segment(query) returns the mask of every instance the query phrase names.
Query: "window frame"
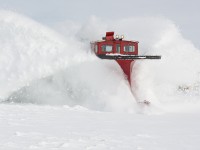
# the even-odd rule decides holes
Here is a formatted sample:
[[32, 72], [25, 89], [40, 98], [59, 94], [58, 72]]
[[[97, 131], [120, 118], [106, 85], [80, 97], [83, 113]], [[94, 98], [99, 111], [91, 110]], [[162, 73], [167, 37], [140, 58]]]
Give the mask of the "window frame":
[[116, 44], [116, 53], [119, 53], [120, 55], [121, 51], [121, 44]]
[[98, 53], [98, 46], [99, 45], [95, 44], [94, 51], [96, 53]]
[[[123, 47], [123, 51], [126, 53], [131, 53], [135, 52], [136, 49], [135, 45], [124, 45]], [[126, 51], [126, 47], [129, 47], [128, 51]], [[132, 51], [130, 51], [130, 47], [132, 47]]]
[[[113, 52], [113, 45], [111, 44], [105, 44], [101, 45], [101, 50], [102, 52], [107, 53]], [[110, 46], [111, 48], [111, 50], [109, 51], [103, 49], [104, 45], [105, 47]]]

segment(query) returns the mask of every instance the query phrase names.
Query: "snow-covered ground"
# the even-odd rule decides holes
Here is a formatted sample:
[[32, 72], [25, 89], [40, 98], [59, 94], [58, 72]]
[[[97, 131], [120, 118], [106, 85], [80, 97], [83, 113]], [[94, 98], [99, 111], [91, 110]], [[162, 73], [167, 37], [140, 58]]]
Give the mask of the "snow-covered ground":
[[0, 107], [0, 150], [67, 150], [127, 150], [198, 150], [200, 147], [200, 117], [199, 113], [181, 114], [165, 114], [149, 115], [125, 113], [103, 112], [91, 111], [79, 106], [75, 107], [61, 106], [62, 107], [48, 106], [26, 105], [6, 105], [2, 104]]
[[[85, 149], [104, 150], [102, 149], [125, 150], [196, 150], [200, 149], [200, 123], [199, 119], [200, 109], [200, 52], [190, 41], [183, 38], [177, 27], [172, 21], [158, 17], [145, 17], [127, 18], [119, 20], [106, 21], [93, 17], [83, 25], [67, 22], [54, 25], [54, 30], [38, 23], [22, 15], [10, 11], [0, 10], [0, 118], [0, 150], [26, 150], [37, 149], [41, 150], [50, 149], [54, 150], [67, 149], [71, 150], [76, 149], [80, 150]], [[162, 55], [162, 59], [158, 61], [136, 61], [132, 73], [134, 97], [120, 67], [114, 61], [106, 60], [100, 60], [89, 52], [89, 42], [100, 39], [106, 31], [114, 30], [118, 33], [127, 35], [125, 39], [140, 40], [140, 54]], [[150, 100], [151, 106], [138, 105], [135, 100]]]

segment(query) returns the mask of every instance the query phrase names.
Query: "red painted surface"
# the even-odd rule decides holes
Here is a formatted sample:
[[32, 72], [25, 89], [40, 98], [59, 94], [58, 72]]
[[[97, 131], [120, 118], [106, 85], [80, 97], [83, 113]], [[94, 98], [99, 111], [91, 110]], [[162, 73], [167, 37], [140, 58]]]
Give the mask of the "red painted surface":
[[106, 32], [106, 40], [114, 40], [114, 32]]
[[132, 67], [134, 63], [134, 60], [116, 60], [118, 64], [119, 64], [127, 78], [127, 81], [128, 79], [130, 86], [131, 84], [131, 79]]

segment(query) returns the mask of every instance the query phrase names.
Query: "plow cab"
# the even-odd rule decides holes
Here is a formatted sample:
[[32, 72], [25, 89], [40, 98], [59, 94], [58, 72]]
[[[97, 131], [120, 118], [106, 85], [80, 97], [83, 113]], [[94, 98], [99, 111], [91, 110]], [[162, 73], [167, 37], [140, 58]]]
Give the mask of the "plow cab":
[[[102, 41], [96, 41], [92, 43], [93, 45], [93, 49], [96, 55], [101, 58], [105, 59], [119, 59], [115, 57], [114, 56], [120, 55], [122, 56], [121, 60], [123, 58], [123, 55], [129, 56], [132, 55], [138, 55], [138, 41], [127, 41], [123, 40], [124, 36], [122, 35], [120, 38], [117, 34], [115, 39], [114, 36], [114, 32], [107, 32], [105, 37], [102, 37]], [[113, 58], [112, 57], [113, 55]]]

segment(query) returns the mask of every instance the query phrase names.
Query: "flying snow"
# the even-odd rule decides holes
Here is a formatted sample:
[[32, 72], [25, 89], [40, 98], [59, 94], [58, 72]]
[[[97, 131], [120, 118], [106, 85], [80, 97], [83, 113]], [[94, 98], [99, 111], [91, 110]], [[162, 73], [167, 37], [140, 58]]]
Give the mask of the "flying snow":
[[[97, 110], [138, 112], [138, 106], [135, 100], [147, 100], [151, 102], [153, 112], [155, 107], [165, 111], [196, 111], [200, 108], [200, 104], [199, 100], [200, 96], [200, 51], [194, 47], [191, 41], [183, 38], [177, 26], [171, 21], [165, 18], [157, 17], [143, 17], [127, 18], [120, 20], [113, 20], [109, 21], [100, 19], [93, 16], [89, 21], [84, 24], [69, 23], [69, 21], [53, 25], [55, 30], [38, 23], [22, 15], [8, 11], [0, 11], [0, 73], [0, 97], [1, 101], [53, 105], [66, 105], [73, 106], [78, 105]], [[163, 55], [161, 60], [138, 60], [133, 67], [132, 80], [133, 84], [132, 89], [134, 96], [132, 94], [128, 84], [119, 66], [112, 60], [99, 60], [89, 52], [90, 50], [89, 42], [100, 39], [104, 35], [106, 31], [115, 31], [116, 34], [124, 34], [127, 40], [136, 40], [140, 41], [139, 49], [140, 54], [159, 55]]]

